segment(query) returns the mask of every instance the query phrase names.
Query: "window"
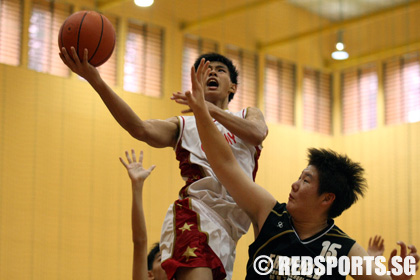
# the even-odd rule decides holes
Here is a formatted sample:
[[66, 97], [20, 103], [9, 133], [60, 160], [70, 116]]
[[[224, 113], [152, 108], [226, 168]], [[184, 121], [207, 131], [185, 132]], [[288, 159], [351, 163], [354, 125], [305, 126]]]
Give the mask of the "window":
[[377, 125], [377, 103], [378, 81], [376, 67], [374, 66], [366, 66], [361, 68], [348, 70], [344, 71], [341, 75], [342, 95], [342, 109], [343, 131], [346, 134], [369, 130], [374, 129]]
[[130, 21], [128, 25], [128, 31], [126, 41], [126, 46], [124, 60], [124, 90], [132, 92], [142, 93], [149, 96], [158, 97], [162, 96], [162, 84], [163, 54], [163, 29], [159, 27], [139, 23]]
[[255, 53], [246, 51], [232, 46], [227, 48], [226, 52], [226, 56], [231, 59], [233, 63], [236, 67], [239, 73], [238, 80], [238, 85], [237, 90], [233, 98], [229, 104], [229, 109], [232, 111], [238, 111], [244, 108], [251, 107], [256, 107], [257, 103], [258, 79], [258, 57]]
[[307, 130], [327, 134], [331, 134], [331, 120], [332, 116], [331, 111], [332, 104], [331, 91], [331, 75], [307, 68], [304, 69], [302, 94], [303, 96], [303, 128]]
[[[118, 32], [116, 32], [116, 41], [115, 45], [114, 50], [110, 58], [103, 64], [97, 68], [102, 77], [108, 84], [112, 85], [116, 85], [117, 83], [117, 50]], [[109, 15], [105, 15], [109, 20], [113, 26], [116, 31], [117, 31], [118, 22], [117, 21], [117, 17]]]
[[20, 60], [22, 25], [22, 2], [18, 0], [1, 0], [0, 4], [0, 63], [2, 63], [17, 66], [20, 64]]
[[218, 52], [218, 45], [216, 42], [209, 40], [191, 36], [187, 35], [184, 39], [183, 59], [182, 64], [182, 89], [184, 92], [191, 89], [191, 78], [190, 74], [191, 68], [195, 61], [201, 54], [214, 52]]
[[395, 124], [416, 122], [420, 122], [420, 68], [419, 53], [413, 53], [397, 58], [392, 59], [384, 63], [384, 82], [385, 104], [385, 120], [386, 124]]
[[275, 58], [267, 57], [265, 63], [264, 95], [265, 109], [265, 116], [268, 121], [290, 125], [294, 125], [294, 107], [296, 87], [296, 66], [293, 64], [281, 61]]
[[69, 5], [61, 3], [51, 2], [43, 0], [34, 0], [32, 4], [32, 12], [29, 25], [29, 43], [28, 66], [30, 69], [60, 76], [68, 76], [69, 72], [68, 68], [61, 60], [58, 54], [59, 50], [58, 45], [58, 35], [60, 27], [71, 13]]

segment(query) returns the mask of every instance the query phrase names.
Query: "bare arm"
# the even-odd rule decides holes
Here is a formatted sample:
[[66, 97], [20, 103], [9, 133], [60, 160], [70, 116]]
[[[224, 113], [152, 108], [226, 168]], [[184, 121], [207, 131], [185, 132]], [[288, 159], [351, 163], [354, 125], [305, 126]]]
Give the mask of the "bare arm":
[[209, 102], [207, 102], [207, 107], [208, 105], [210, 115], [220, 123], [232, 133], [246, 142], [252, 145], [257, 146], [261, 144], [266, 137], [268, 133], [268, 129], [263, 116], [262, 112], [257, 108], [253, 107], [249, 107], [245, 119], [235, 116], [231, 114]]
[[156, 166], [151, 166], [148, 170], [144, 169], [142, 165], [143, 159], [143, 153], [141, 150], [138, 162], [136, 160], [136, 155], [133, 149], [131, 152], [131, 158], [127, 151], [125, 152], [128, 163], [127, 163], [120, 157], [121, 162], [127, 170], [132, 183], [132, 237], [134, 246], [133, 257], [133, 280], [140, 280], [147, 279], [148, 275], [147, 262], [147, 234], [143, 208], [142, 198], [143, 186], [145, 180]]
[[121, 126], [135, 138], [148, 144], [153, 147], [161, 148], [164, 147], [174, 147], [176, 143], [178, 128], [178, 122], [176, 118], [172, 118], [167, 120], [154, 120], [142, 121], [134, 112], [127, 103], [114, 92], [103, 80], [96, 68], [88, 63], [88, 52], [85, 48], [83, 62], [80, 61], [73, 46], [71, 49], [72, 55], [71, 59], [65, 48], [62, 49], [60, 56], [64, 63], [74, 72], [88, 81], [89, 83], [99, 95], [104, 103], [115, 119]]
[[192, 109], [196, 118], [197, 127], [204, 150], [213, 170], [221, 182], [226, 188], [241, 208], [247, 213], [254, 225], [259, 231], [264, 223], [268, 215], [274, 206], [276, 201], [272, 195], [255, 183], [242, 171], [226, 141], [220, 133], [214, 124], [204, 100], [203, 83], [203, 78], [206, 74], [204, 69], [208, 69], [208, 65], [204, 65], [204, 59], [195, 73], [195, 69], [191, 67], [191, 77], [193, 84], [193, 93], [187, 92], [186, 94], [190, 108]]

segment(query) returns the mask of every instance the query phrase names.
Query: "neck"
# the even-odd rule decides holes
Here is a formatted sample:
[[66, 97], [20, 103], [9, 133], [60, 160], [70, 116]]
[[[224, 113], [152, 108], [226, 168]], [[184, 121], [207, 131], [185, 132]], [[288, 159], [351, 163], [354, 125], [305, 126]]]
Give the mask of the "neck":
[[328, 222], [326, 218], [324, 219], [317, 220], [313, 221], [309, 220], [310, 221], [300, 221], [292, 218], [293, 226], [300, 239], [303, 240], [311, 237], [323, 230], [328, 226]]

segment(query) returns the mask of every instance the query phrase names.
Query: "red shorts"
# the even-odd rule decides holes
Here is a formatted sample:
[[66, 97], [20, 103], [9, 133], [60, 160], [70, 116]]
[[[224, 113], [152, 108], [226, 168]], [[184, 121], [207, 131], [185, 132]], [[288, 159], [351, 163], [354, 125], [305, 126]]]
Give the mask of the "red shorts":
[[177, 269], [183, 267], [187, 268], [206, 267], [212, 269], [213, 279], [222, 280], [226, 278], [226, 273], [223, 265], [219, 258], [213, 251], [208, 244], [208, 237], [207, 233], [201, 231], [199, 214], [196, 213], [192, 208], [191, 202], [189, 198], [184, 199], [175, 201], [172, 207], [175, 227], [174, 228], [174, 233], [175, 245], [172, 252], [172, 256], [162, 262], [162, 268], [167, 272], [168, 279], [172, 279], [175, 275]]

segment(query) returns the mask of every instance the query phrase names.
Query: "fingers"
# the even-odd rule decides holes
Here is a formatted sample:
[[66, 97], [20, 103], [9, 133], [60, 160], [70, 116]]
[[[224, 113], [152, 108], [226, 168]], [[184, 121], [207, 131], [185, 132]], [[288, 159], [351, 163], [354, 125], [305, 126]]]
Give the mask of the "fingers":
[[368, 246], [371, 247], [372, 245], [372, 237], [369, 238]]
[[86, 64], [88, 63], [88, 50], [86, 47], [84, 50], [83, 63]]
[[156, 168], [156, 165], [152, 165], [148, 170], [148, 172], [152, 173], [151, 172]]
[[379, 248], [384, 248], [384, 239], [382, 238], [379, 243]]
[[60, 57], [65, 64], [70, 68], [74, 68], [74, 60], [72, 59], [67, 51], [67, 49], [63, 47], [61, 50]]
[[119, 156], [120, 161], [124, 166], [125, 167], [127, 168], [128, 166], [128, 164], [120, 157]]
[[78, 56], [74, 47], [72, 45], [71, 50], [71, 54], [73, 59], [76, 64], [80, 64], [80, 60]]
[[143, 162], [143, 151], [141, 150], [139, 154], [139, 161], [138, 161], [141, 165]]
[[404, 258], [407, 256], [407, 245], [402, 241], [398, 241], [397, 244], [400, 245], [401, 249], [401, 257]]
[[172, 95], [171, 99], [174, 100], [182, 99], [186, 99], [185, 93], [179, 92], [175, 92], [177, 93], [172, 93]]
[[137, 162], [136, 157], [135, 150], [133, 149], [131, 150], [132, 156], [132, 158], [133, 162]]
[[[136, 154], [134, 149], [131, 149], [131, 157], [128, 151], [125, 151], [126, 159], [127, 157], [128, 164], [123, 160], [122, 160], [120, 156], [120, 159], [124, 165], [125, 166], [127, 166], [132, 163], [136, 163], [137, 161]], [[139, 154], [139, 158], [138, 163], [142, 164], [143, 162], [144, 155], [142, 149]]]
[[409, 245], [408, 248], [410, 249], [410, 253], [409, 255], [413, 256], [415, 259], [417, 264], [420, 260], [420, 256], [417, 254], [417, 250], [415, 246], [413, 245]]
[[389, 267], [393, 267], [392, 261], [391, 261], [397, 254], [397, 250], [395, 249], [394, 248], [391, 252], [390, 257], [388, 261], [388, 265]]
[[181, 113], [184, 114], [188, 113], [192, 113], [194, 111], [191, 109], [185, 109], [187, 110], [182, 110]]
[[171, 98], [170, 99], [175, 101], [176, 103], [184, 105], [188, 105], [188, 103], [187, 98], [185, 93], [177, 92], [178, 93], [173, 93]]
[[410, 253], [417, 253], [417, 250], [415, 246], [413, 245], [409, 245], [408, 248], [410, 249]]
[[132, 162], [132, 161], [128, 152], [129, 151], [125, 151], [125, 153], [128, 163], [131, 164]]

